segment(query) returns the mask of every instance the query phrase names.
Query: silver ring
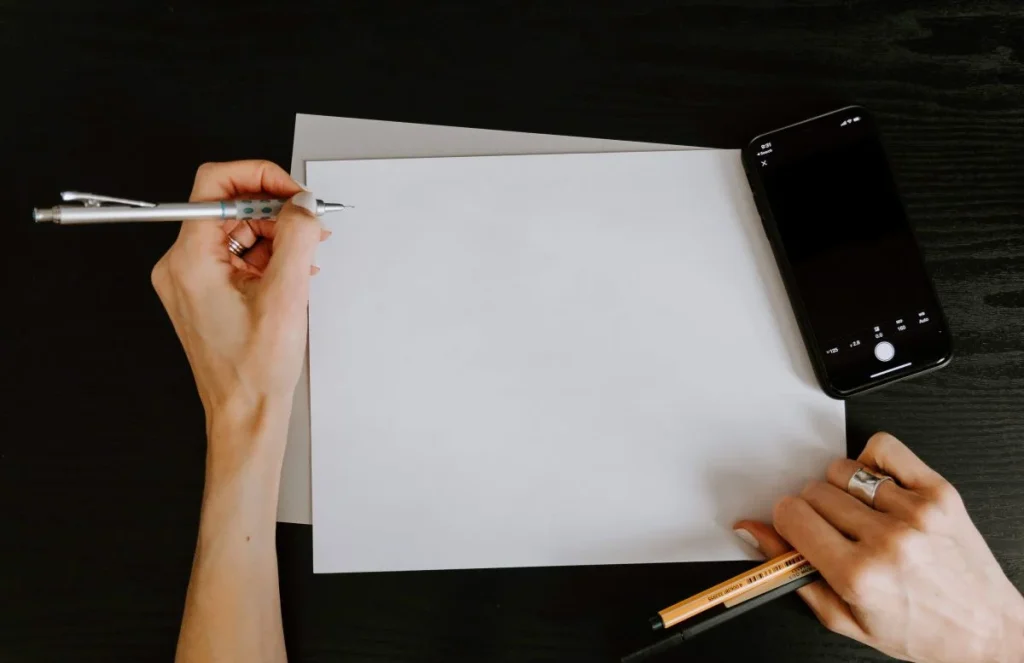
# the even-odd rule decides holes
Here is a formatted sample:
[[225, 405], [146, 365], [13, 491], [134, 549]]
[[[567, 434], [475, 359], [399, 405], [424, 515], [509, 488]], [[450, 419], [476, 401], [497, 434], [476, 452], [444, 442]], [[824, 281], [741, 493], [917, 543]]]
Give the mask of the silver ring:
[[227, 247], [230, 252], [241, 259], [247, 250], [247, 248], [239, 242], [232, 236], [228, 235], [227, 240]]
[[847, 492], [855, 497], [868, 506], [874, 508], [874, 503], [877, 492], [880, 485], [888, 481], [894, 481], [891, 477], [883, 474], [877, 473], [862, 467], [853, 474], [848, 483], [847, 488]]

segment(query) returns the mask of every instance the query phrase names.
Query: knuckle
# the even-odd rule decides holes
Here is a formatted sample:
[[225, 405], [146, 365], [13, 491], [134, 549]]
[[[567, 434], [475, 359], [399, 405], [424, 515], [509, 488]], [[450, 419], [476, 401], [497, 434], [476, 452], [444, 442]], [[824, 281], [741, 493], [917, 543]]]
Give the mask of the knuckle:
[[203, 177], [208, 176], [211, 172], [217, 168], [218, 164], [215, 162], [204, 162], [197, 168], [196, 175], [196, 179], [199, 179]]
[[863, 605], [869, 592], [870, 578], [874, 571], [874, 561], [869, 558], [865, 558], [848, 565], [833, 578], [829, 578], [829, 583], [839, 596], [848, 603], [854, 605]]
[[776, 524], [781, 523], [785, 523], [792, 515], [798, 507], [799, 498], [787, 495], [777, 500], [773, 507], [773, 520]]
[[837, 458], [830, 463], [827, 469], [827, 476], [832, 477], [837, 477], [842, 476], [844, 472], [848, 472], [847, 465], [848, 461], [844, 458]]
[[846, 621], [838, 615], [831, 613], [824, 615], [819, 615], [819, 620], [826, 629], [834, 633], [845, 635], [846, 629]]
[[894, 524], [885, 530], [879, 539], [878, 546], [879, 557], [885, 560], [888, 564], [893, 565], [897, 568], [906, 568], [913, 564], [918, 541], [922, 534], [913, 528], [906, 525], [901, 525]]
[[844, 601], [852, 605], [858, 605], [858, 577], [854, 571], [850, 570], [845, 570], [834, 577], [830, 579], [830, 585], [839, 597]]
[[935, 502], [939, 508], [948, 511], [960, 510], [964, 509], [964, 505], [962, 497], [959, 492], [952, 484], [943, 479], [934, 490], [934, 498]]
[[175, 281], [181, 281], [183, 277], [187, 275], [187, 271], [185, 262], [177, 252], [172, 249], [167, 255], [165, 259], [167, 265], [166, 270], [169, 277]]
[[941, 531], [944, 527], [946, 516], [944, 509], [938, 503], [927, 501], [922, 501], [911, 510], [912, 525], [921, 531]]
[[159, 294], [164, 290], [166, 283], [167, 277], [166, 256], [160, 259], [152, 268], [150, 276], [152, 285], [155, 291]]
[[215, 182], [219, 177], [218, 170], [219, 164], [215, 162], [207, 162], [200, 165], [196, 171], [193, 182], [192, 192], [190, 200], [206, 187], [210, 186], [210, 182]]
[[816, 495], [820, 494], [823, 488], [823, 482], [816, 480], [810, 480], [803, 488], [800, 493], [800, 496], [806, 499], [814, 497]]
[[890, 434], [886, 432], [877, 432], [869, 439], [864, 452], [877, 457], [884, 454], [885, 451], [892, 448], [895, 438]]
[[161, 285], [166, 288], [172, 286], [186, 293], [191, 292], [198, 286], [201, 280], [197, 275], [197, 271], [191, 267], [183, 251], [176, 251], [173, 247], [162, 260], [164, 266], [160, 268]]

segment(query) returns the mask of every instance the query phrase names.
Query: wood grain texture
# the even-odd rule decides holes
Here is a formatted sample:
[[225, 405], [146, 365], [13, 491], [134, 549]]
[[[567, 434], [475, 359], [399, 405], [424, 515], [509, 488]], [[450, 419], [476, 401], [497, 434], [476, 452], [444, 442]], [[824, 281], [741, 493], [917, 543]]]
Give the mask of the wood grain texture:
[[[722, 0], [537, 0], [422, 3], [252, 0], [237, 10], [110, 0], [0, 0], [0, 53], [7, 65], [0, 134], [0, 209], [4, 209], [4, 414], [0, 431], [0, 661], [167, 661], [172, 656], [196, 532], [204, 458], [203, 417], [185, 358], [149, 284], [148, 270], [176, 235], [171, 226], [33, 227], [28, 209], [54, 200], [62, 187], [165, 200], [183, 199], [199, 162], [256, 156], [288, 163], [295, 112], [736, 148], [764, 130], [848, 103], [863, 103], [876, 113], [957, 342], [957, 357], [948, 369], [849, 403], [852, 454], [873, 429], [892, 429], [960, 488], [977, 523], [1017, 586], [1024, 584], [1024, 102], [1024, 6], [1017, 0]], [[452, 662], [607, 661], [648, 640], [644, 618], [654, 610], [743, 570], [736, 564], [509, 570], [312, 577], [309, 527], [280, 526], [279, 550], [288, 647], [292, 661]], [[796, 598], [709, 633], [666, 660], [875, 661], [885, 657], [820, 629]]]

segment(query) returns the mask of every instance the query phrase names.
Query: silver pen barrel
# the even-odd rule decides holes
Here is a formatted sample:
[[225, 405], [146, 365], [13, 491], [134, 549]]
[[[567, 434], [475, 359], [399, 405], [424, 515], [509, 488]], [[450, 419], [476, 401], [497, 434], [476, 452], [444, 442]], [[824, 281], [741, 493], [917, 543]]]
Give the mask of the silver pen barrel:
[[174, 221], [212, 217], [222, 219], [235, 218], [237, 213], [237, 203], [230, 202], [190, 203], [177, 203], [161, 204], [151, 207], [117, 206], [89, 206], [67, 205], [33, 210], [35, 222], [51, 222], [64, 225], [103, 223], [159, 221]]
[[[94, 194], [71, 193], [64, 194], [68, 199], [88, 201], [83, 205], [64, 205], [51, 208], [39, 208], [32, 210], [35, 222], [49, 222], [64, 225], [130, 222], [175, 221], [206, 218], [250, 220], [266, 220], [275, 219], [286, 201], [277, 199], [245, 199], [209, 202], [156, 204], [105, 197], [86, 197]], [[316, 216], [348, 209], [352, 206], [316, 200]], [[114, 205], [100, 204], [99, 200], [132, 203], [128, 205]]]

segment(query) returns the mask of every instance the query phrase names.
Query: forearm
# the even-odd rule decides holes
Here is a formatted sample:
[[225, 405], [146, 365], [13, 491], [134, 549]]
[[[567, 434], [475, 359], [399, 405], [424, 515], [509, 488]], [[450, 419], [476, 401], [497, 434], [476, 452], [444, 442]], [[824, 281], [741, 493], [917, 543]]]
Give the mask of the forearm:
[[[198, 219], [182, 221], [177, 241], [153, 267], [151, 281], [169, 316], [194, 374], [197, 389], [207, 415], [208, 444], [206, 478], [199, 533], [177, 651], [178, 663], [283, 662], [286, 657], [281, 622], [275, 542], [277, 496], [292, 398], [301, 373], [306, 344], [309, 285], [317, 245], [329, 235], [317, 220], [318, 200], [278, 166], [264, 160], [204, 164], [197, 171], [190, 202], [207, 202], [245, 198], [289, 197], [272, 223], [250, 223], [238, 220]], [[254, 249], [243, 256], [238, 247]]]
[[276, 510], [285, 426], [278, 420], [248, 425], [212, 423], [209, 428], [210, 449], [198, 539], [177, 651], [177, 663], [233, 662], [285, 662], [286, 656], [281, 619], [275, 542]]

